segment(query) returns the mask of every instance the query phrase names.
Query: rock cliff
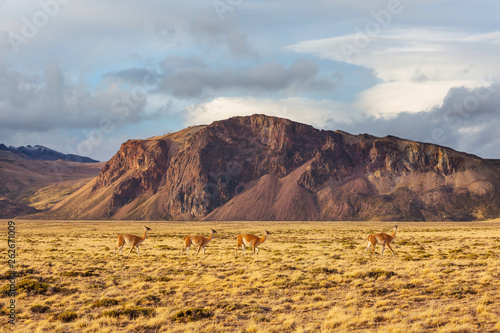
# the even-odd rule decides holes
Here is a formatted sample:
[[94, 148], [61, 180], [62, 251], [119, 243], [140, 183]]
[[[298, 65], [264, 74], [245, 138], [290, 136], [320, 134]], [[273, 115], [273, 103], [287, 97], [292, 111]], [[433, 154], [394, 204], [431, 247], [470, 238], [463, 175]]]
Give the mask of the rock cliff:
[[440, 146], [412, 141], [389, 136], [381, 138], [365, 134], [353, 135], [344, 132], [319, 130], [307, 125], [261, 114], [249, 117], [236, 117], [203, 126], [191, 127], [179, 132], [143, 140], [128, 140], [104, 167], [98, 177], [52, 209], [51, 214], [56, 217], [86, 219], [196, 219], [219, 220], [408, 220], [470, 220], [500, 217], [500, 169], [496, 163]]

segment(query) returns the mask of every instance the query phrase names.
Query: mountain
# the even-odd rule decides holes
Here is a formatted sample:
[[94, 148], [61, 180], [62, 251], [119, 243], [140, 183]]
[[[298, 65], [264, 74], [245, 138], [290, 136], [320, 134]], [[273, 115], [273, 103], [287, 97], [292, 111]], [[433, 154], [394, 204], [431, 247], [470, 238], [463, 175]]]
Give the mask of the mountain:
[[345, 132], [319, 130], [307, 125], [284, 119], [262, 115], [247, 117], [236, 117], [203, 126], [190, 127], [181, 131], [145, 140], [130, 140], [123, 144], [115, 156], [105, 164], [98, 176], [73, 194], [57, 204], [49, 212], [50, 217], [80, 219], [184, 219], [227, 220], [380, 220], [429, 221], [486, 219], [500, 216], [500, 169], [494, 162], [437, 145], [412, 141], [391, 136], [377, 137], [366, 134], [354, 135]]
[[38, 212], [36, 209], [26, 204], [20, 202], [16, 202], [9, 199], [1, 195], [0, 196], [0, 218], [12, 218], [21, 215], [25, 215], [30, 214]]
[[89, 163], [98, 163], [99, 161], [86, 157], [72, 154], [64, 154], [49, 148], [39, 145], [31, 146], [31, 145], [16, 147], [11, 146], [7, 147], [5, 144], [0, 144], [0, 151], [9, 151], [19, 156], [24, 159], [31, 160], [37, 160], [50, 161], [63, 160], [76, 162]]
[[33, 213], [39, 210], [44, 210], [49, 208], [77, 190], [97, 176], [104, 163], [84, 163], [61, 160], [51, 161], [43, 161], [27, 159], [9, 150], [0, 150], [0, 218], [11, 218]]

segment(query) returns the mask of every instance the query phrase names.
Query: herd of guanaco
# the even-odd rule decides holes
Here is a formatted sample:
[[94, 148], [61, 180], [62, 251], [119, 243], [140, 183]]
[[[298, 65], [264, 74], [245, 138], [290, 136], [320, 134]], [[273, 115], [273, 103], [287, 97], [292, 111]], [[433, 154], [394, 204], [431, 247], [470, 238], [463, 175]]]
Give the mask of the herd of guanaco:
[[[251, 247], [254, 255], [258, 254], [259, 250], [259, 246], [265, 242], [267, 236], [272, 234], [267, 229], [261, 238], [252, 234], [241, 234], [237, 236], [237, 244], [235, 252], [236, 257], [239, 248], [241, 248], [244, 255], [246, 256], [245, 249], [247, 247]], [[375, 246], [378, 244], [382, 246], [381, 257], [383, 255], [386, 244], [394, 257], [394, 252], [391, 247], [390, 244], [395, 238], [398, 226], [394, 225], [392, 234], [390, 235], [384, 233], [372, 234], [368, 236], [368, 245], [363, 256], [365, 256], [370, 247], [372, 247], [372, 251], [375, 255]], [[183, 245], [181, 249], [181, 256], [185, 250], [188, 257], [189, 255], [189, 250], [192, 245], [197, 249], [195, 256], [197, 256], [202, 248], [205, 255], [205, 248], [212, 239], [213, 235], [217, 233], [213, 228], [208, 238], [198, 235], [189, 235], [184, 237], [183, 241]], [[122, 234], [118, 235], [118, 243], [114, 251], [114, 255], [119, 247], [120, 255], [125, 244], [131, 246], [130, 250], [127, 256], [131, 253], [134, 248], [136, 249], [139, 256], [140, 256], [139, 246], [143, 243], [147, 236], [147, 232], [152, 230], [148, 227], [144, 225], [144, 233], [142, 237], [129, 234]]]

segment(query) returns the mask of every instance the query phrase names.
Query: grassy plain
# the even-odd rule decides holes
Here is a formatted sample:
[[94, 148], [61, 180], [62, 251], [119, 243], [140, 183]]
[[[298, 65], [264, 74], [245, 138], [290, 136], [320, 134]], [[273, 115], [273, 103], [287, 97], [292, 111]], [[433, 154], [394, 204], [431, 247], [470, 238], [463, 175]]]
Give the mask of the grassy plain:
[[[379, 245], [376, 254], [363, 257], [368, 233], [389, 232], [394, 223], [372, 222], [234, 222], [32, 221], [16, 220], [17, 265], [16, 332], [375, 332], [500, 332], [500, 220], [469, 223], [398, 223], [398, 234], [392, 244], [397, 256], [393, 257], [387, 248], [381, 259]], [[128, 246], [123, 249], [124, 256], [113, 255], [117, 233], [143, 234], [142, 224], [153, 228], [141, 248], [141, 257], [134, 251], [127, 258]], [[207, 256], [189, 257], [180, 255], [183, 235], [194, 234], [208, 236], [211, 227], [218, 232], [206, 249]], [[261, 236], [267, 228], [272, 234], [262, 246], [259, 255], [243, 257], [241, 250], [235, 258], [236, 235], [240, 233], [254, 233]], [[7, 307], [11, 298], [6, 294], [8, 270], [5, 263], [1, 270], [0, 331], [10, 331]], [[3, 219], [0, 248], [5, 257], [7, 252], [7, 221]]]

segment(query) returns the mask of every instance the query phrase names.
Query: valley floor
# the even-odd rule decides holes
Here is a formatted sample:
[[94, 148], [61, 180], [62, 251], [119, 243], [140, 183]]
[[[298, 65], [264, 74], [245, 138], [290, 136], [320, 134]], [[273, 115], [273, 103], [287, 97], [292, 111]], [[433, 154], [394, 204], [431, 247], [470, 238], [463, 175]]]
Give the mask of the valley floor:
[[[500, 332], [500, 219], [488, 222], [450, 223], [398, 223], [398, 232], [392, 246], [397, 255], [393, 257], [387, 248], [381, 259], [381, 246], [376, 247], [377, 256], [370, 253], [363, 257], [369, 233], [390, 232], [394, 223], [374, 222], [237, 222], [33, 221], [15, 220], [16, 260], [16, 332], [377, 332]], [[4, 255], [0, 286], [0, 331], [11, 331], [8, 307], [11, 301], [7, 254], [8, 220], [1, 220], [0, 250]], [[211, 227], [218, 232], [203, 254], [195, 258], [179, 255], [183, 237], [188, 234], [208, 235]], [[266, 228], [272, 233], [261, 247], [260, 254], [243, 256], [241, 250], [235, 258], [236, 236], [240, 233], [254, 233], [261, 236]], [[129, 247], [125, 246], [122, 256], [113, 254], [117, 235], [121, 233], [142, 234], [144, 224], [152, 229], [141, 247], [141, 257], [134, 251], [127, 257]]]

